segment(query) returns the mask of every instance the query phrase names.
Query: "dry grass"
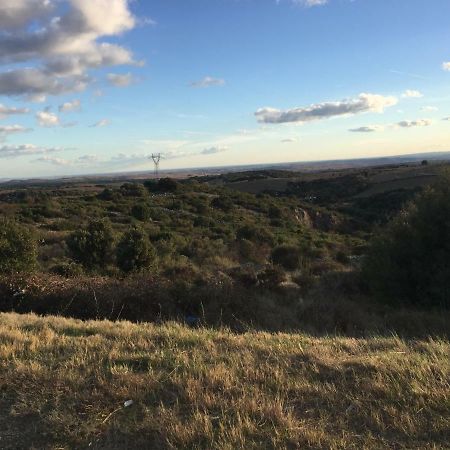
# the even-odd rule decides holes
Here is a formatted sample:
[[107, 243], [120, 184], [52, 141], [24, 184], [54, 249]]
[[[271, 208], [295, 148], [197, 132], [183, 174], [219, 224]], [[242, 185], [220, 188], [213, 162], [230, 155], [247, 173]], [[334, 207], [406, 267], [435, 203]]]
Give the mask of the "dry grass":
[[[191, 449], [429, 449], [448, 448], [450, 424], [449, 367], [450, 344], [444, 340], [405, 341], [395, 337], [359, 339], [330, 337], [315, 338], [304, 335], [253, 333], [236, 335], [225, 330], [191, 329], [175, 324], [159, 325], [138, 325], [125, 322], [84, 322], [56, 317], [42, 318], [32, 315], [0, 314], [0, 449], [170, 449], [174, 448]], [[123, 402], [131, 398], [134, 405], [124, 408]]]

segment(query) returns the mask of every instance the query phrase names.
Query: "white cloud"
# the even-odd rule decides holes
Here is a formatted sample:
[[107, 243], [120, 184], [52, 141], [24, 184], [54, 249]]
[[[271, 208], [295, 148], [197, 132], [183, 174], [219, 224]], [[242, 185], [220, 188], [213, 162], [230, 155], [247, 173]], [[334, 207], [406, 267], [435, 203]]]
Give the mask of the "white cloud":
[[79, 156], [78, 161], [81, 163], [94, 163], [99, 161], [101, 159], [96, 155], [84, 155], [80, 157]]
[[[91, 69], [127, 64], [138, 64], [130, 51], [116, 44], [105, 42], [104, 39], [109, 36], [116, 37], [136, 26], [137, 21], [129, 9], [129, 0], [0, 0], [0, 29], [8, 31], [0, 34], [0, 63], [21, 63], [22, 66], [0, 74], [0, 95], [24, 96], [37, 98], [85, 89], [91, 80], [87, 73]], [[23, 67], [24, 62], [29, 62], [31, 66]]]
[[99, 128], [104, 127], [110, 125], [110, 120], [108, 119], [103, 119], [97, 122], [90, 126], [93, 128]]
[[423, 127], [432, 125], [433, 121], [429, 119], [417, 119], [419, 120], [409, 121], [405, 120], [397, 123], [397, 126], [402, 128]]
[[442, 65], [443, 70], [448, 71], [450, 71], [450, 62], [444, 62]]
[[364, 126], [348, 130], [351, 132], [360, 133], [369, 133], [383, 131], [384, 129], [384, 127], [379, 125], [372, 125], [370, 126]]
[[407, 120], [392, 124], [380, 125], [376, 125], [362, 126], [357, 128], [349, 129], [350, 132], [359, 133], [369, 133], [380, 132], [391, 129], [392, 130], [403, 128], [425, 127], [433, 124], [433, 121], [430, 119], [417, 119], [419, 120], [407, 121]]
[[110, 84], [117, 87], [124, 87], [128, 86], [134, 82], [134, 79], [132, 74], [131, 73], [123, 74], [117, 74], [111, 73], [107, 75], [107, 78]]
[[41, 157], [34, 160], [34, 162], [46, 163], [49, 164], [59, 166], [87, 167], [97, 166], [101, 159], [96, 155], [84, 155], [74, 159], [70, 160], [51, 156], [45, 155]]
[[51, 147], [41, 147], [31, 144], [23, 144], [21, 145], [8, 145], [0, 146], [0, 158], [15, 158], [25, 156], [42, 154], [46, 154], [63, 151], [63, 148]]
[[434, 106], [426, 106], [421, 108], [421, 111], [428, 112], [435, 112], [439, 110], [439, 108]]
[[45, 101], [46, 95], [59, 95], [64, 93], [84, 90], [88, 86], [89, 79], [85, 76], [68, 77], [60, 79], [42, 69], [30, 68], [12, 70], [0, 73], [0, 95], [15, 96], [24, 96], [33, 101]]
[[214, 147], [207, 148], [200, 152], [202, 153], [199, 154], [206, 155], [210, 155], [224, 152], [228, 150], [228, 147], [218, 147], [214, 146]]
[[307, 7], [320, 6], [324, 5], [328, 3], [328, 0], [293, 0], [294, 3], [303, 5]]
[[3, 119], [8, 117], [12, 115], [26, 114], [30, 112], [29, 109], [25, 108], [8, 107], [2, 104], [0, 104], [0, 119]]
[[204, 88], [218, 86], [224, 86], [226, 83], [224, 79], [216, 78], [209, 76], [207, 76], [202, 79], [198, 81], [194, 81], [190, 83], [190, 86], [194, 88]]
[[328, 118], [368, 112], [383, 112], [385, 108], [392, 106], [398, 103], [397, 97], [363, 93], [356, 99], [346, 99], [339, 102], [326, 102], [312, 105], [308, 107], [302, 107], [285, 110], [281, 110], [269, 107], [258, 109], [255, 114], [258, 122], [270, 124], [293, 123], [302, 123], [326, 119]]
[[35, 159], [34, 162], [37, 162], [46, 163], [58, 166], [68, 166], [72, 165], [72, 162], [68, 160], [60, 158], [48, 156], [42, 156], [42, 157]]
[[406, 90], [402, 95], [403, 98], [422, 98], [423, 96], [423, 95], [420, 91], [416, 90]]
[[[326, 5], [328, 2], [328, 0], [290, 0], [290, 2], [296, 5], [298, 5], [306, 7], [310, 7]], [[276, 3], [281, 3], [281, 0], [276, 0]]]
[[30, 129], [26, 128], [21, 125], [8, 125], [4, 126], [0, 126], [0, 140], [4, 137], [11, 134], [20, 133], [30, 131]]
[[37, 18], [44, 17], [52, 11], [52, 2], [48, 0], [0, 0], [0, 29], [10, 31], [28, 25], [33, 20]]
[[40, 126], [45, 127], [51, 127], [58, 126], [61, 124], [58, 116], [48, 111], [40, 111], [36, 113], [36, 118]]
[[80, 110], [81, 106], [81, 104], [80, 100], [74, 100], [71, 102], [66, 102], [60, 105], [58, 109], [59, 109], [59, 112], [63, 112], [64, 113], [76, 111]]
[[287, 138], [280, 141], [283, 143], [294, 143], [298, 142], [298, 139], [294, 138]]

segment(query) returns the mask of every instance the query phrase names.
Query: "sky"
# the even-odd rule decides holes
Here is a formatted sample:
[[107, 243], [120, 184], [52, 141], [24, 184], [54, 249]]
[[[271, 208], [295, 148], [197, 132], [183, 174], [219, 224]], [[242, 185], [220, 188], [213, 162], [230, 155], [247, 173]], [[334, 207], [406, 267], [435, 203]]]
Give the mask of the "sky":
[[0, 179], [152, 170], [151, 153], [162, 153], [161, 169], [169, 169], [358, 158], [450, 150], [450, 2], [446, 0], [28, 0], [0, 0]]

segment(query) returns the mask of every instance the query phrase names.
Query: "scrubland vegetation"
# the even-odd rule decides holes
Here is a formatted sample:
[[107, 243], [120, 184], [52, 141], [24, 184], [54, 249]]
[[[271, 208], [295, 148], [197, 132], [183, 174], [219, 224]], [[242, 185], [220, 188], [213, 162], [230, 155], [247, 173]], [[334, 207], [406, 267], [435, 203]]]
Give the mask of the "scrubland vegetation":
[[[1, 433], [0, 448], [429, 448], [445, 448], [449, 439], [448, 361], [450, 326], [450, 183], [445, 164], [415, 168], [387, 167], [307, 174], [267, 171], [160, 181], [87, 184], [64, 182], [23, 187], [11, 185], [0, 188], [0, 358], [1, 418], [7, 425]], [[120, 407], [128, 399], [135, 401], [131, 407]]]

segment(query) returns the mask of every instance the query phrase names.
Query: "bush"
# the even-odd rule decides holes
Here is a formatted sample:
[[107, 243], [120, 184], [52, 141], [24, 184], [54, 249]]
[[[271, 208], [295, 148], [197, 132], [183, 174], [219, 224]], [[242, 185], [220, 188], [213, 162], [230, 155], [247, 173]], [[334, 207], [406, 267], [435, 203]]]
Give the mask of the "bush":
[[94, 220], [89, 223], [86, 229], [77, 230], [68, 237], [67, 244], [72, 257], [76, 262], [80, 263], [85, 267], [90, 269], [102, 266], [111, 261], [112, 250], [114, 243], [114, 237], [112, 228], [110, 222], [106, 220]]
[[37, 254], [37, 246], [32, 234], [25, 228], [13, 221], [5, 219], [0, 219], [0, 273], [26, 272], [32, 270], [36, 264]]
[[292, 271], [296, 270], [300, 267], [301, 263], [301, 253], [299, 248], [294, 246], [284, 245], [275, 248], [272, 252], [271, 258], [273, 263], [282, 267], [287, 270]]
[[450, 176], [446, 175], [435, 185], [422, 193], [373, 241], [363, 267], [363, 275], [373, 293], [390, 304], [402, 303], [410, 303], [426, 306], [450, 307]]
[[117, 201], [121, 199], [122, 195], [121, 193], [108, 188], [105, 188], [102, 192], [97, 195], [98, 199], [106, 201]]
[[281, 208], [276, 205], [271, 205], [269, 208], [268, 213], [268, 217], [272, 219], [281, 219], [283, 216], [283, 212]]
[[283, 270], [279, 267], [275, 266], [268, 266], [262, 271], [258, 275], [258, 280], [260, 285], [268, 288], [273, 289], [277, 287], [282, 283], [286, 281], [286, 275]]
[[175, 180], [171, 178], [162, 178], [157, 181], [153, 180], [145, 181], [144, 185], [150, 192], [163, 193], [169, 192], [173, 193], [178, 191], [180, 184]]
[[67, 263], [63, 263], [55, 265], [50, 268], [50, 272], [57, 275], [67, 278], [73, 278], [82, 276], [84, 274], [83, 267], [74, 262]]
[[146, 221], [149, 220], [151, 214], [150, 208], [145, 204], [137, 204], [133, 206], [131, 211], [131, 215], [138, 220], [142, 221]]
[[120, 192], [123, 196], [128, 197], [144, 197], [146, 193], [146, 189], [145, 191], [144, 185], [136, 183], [124, 183], [120, 188]]
[[232, 200], [228, 197], [222, 195], [222, 196], [214, 198], [211, 203], [211, 206], [214, 208], [219, 209], [225, 212], [229, 212], [233, 209], [234, 205]]
[[156, 252], [144, 230], [138, 227], [134, 227], [123, 235], [117, 247], [116, 253], [117, 263], [118, 267], [126, 273], [142, 271], [151, 267], [155, 261], [156, 257]]
[[236, 237], [239, 240], [246, 240], [258, 243], [266, 243], [273, 244], [274, 239], [273, 235], [266, 230], [262, 228], [253, 225], [247, 224], [242, 226], [237, 230]]

